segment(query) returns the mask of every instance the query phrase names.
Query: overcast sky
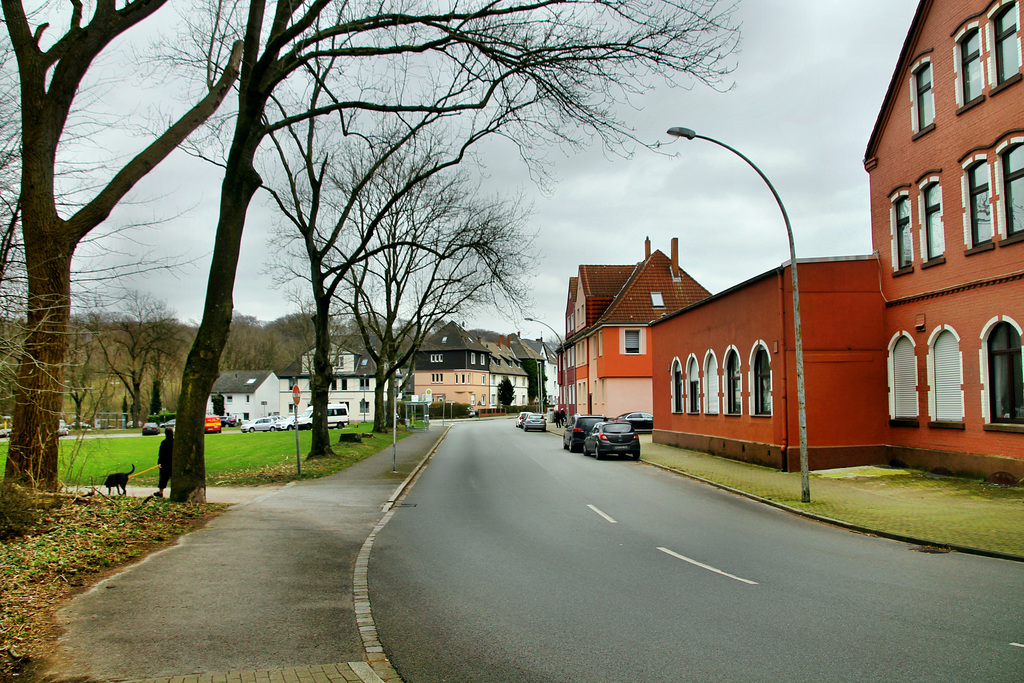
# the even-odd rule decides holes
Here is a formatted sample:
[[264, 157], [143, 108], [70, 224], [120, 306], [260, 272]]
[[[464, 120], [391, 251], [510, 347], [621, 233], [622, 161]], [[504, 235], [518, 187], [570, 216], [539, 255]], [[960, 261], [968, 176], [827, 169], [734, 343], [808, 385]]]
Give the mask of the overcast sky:
[[[641, 139], [666, 142], [660, 154], [641, 149], [631, 159], [611, 158], [597, 149], [570, 157], [555, 149], [557, 186], [551, 196], [541, 196], [519, 160], [498, 150], [488, 156], [489, 184], [510, 193], [521, 192], [533, 201], [539, 251], [532, 291], [524, 292], [533, 314], [562, 333], [568, 281], [580, 264], [634, 264], [644, 258], [644, 238], [649, 236], [653, 247], [669, 254], [671, 238], [679, 237], [681, 267], [714, 294], [789, 260], [783, 218], [767, 187], [739, 158], [709, 142], [678, 140], [664, 134], [671, 126], [685, 126], [735, 147], [751, 158], [774, 183], [790, 215], [799, 258], [871, 253], [868, 178], [862, 164], [864, 151], [918, 0], [864, 0], [854, 3], [807, 0], [741, 0], [737, 16], [742, 25], [742, 37], [731, 89], [720, 93], [705, 87], [655, 89], [624, 116]], [[132, 232], [144, 253], [163, 254], [193, 261], [174, 273], [157, 273], [138, 278], [131, 286], [154, 294], [185, 320], [200, 320], [219, 199], [219, 173], [178, 153], [149, 177], [135, 195], [136, 201], [169, 200], [180, 214], [156, 228]], [[267, 321], [294, 311], [294, 305], [264, 272], [274, 253], [267, 243], [274, 216], [266, 202], [258, 198], [250, 208], [235, 291], [235, 310]], [[459, 321], [467, 326], [552, 338], [549, 330], [535, 323], [507, 319], [498, 311], [479, 311]], [[138, 218], [142, 207], [138, 203], [129, 211]]]

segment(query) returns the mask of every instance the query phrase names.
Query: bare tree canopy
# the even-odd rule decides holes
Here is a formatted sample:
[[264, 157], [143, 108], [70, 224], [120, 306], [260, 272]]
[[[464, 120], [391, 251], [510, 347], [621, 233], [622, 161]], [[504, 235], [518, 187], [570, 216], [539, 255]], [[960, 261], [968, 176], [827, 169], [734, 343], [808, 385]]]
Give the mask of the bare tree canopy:
[[37, 21], [18, 0], [2, 0], [5, 27], [17, 62], [21, 116], [21, 177], [19, 199], [27, 281], [26, 332], [16, 383], [14, 424], [4, 478], [48, 490], [57, 488], [57, 419], [63, 395], [62, 372], [67, 353], [67, 330], [70, 313], [71, 261], [78, 243], [109, 216], [114, 207], [147, 174], [218, 108], [237, 77], [242, 46], [235, 48], [232, 58], [219, 66], [206, 94], [165, 130], [148, 141], [137, 154], [111, 173], [83, 203], [69, 209], [57, 204], [58, 158], [68, 118], [84, 79], [98, 57], [114, 40], [158, 11], [167, 0], [130, 0], [118, 8], [115, 0], [94, 0], [88, 19], [82, 2], [71, 2], [70, 14], [57, 12], [53, 19], [67, 22], [62, 33], [47, 21]]

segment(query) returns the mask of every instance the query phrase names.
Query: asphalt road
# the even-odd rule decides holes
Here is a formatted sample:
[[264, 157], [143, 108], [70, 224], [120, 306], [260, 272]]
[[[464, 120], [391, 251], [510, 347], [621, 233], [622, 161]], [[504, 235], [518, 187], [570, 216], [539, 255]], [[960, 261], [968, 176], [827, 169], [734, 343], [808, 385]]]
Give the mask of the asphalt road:
[[467, 681], [851, 681], [1024, 680], [1024, 564], [974, 556], [916, 552], [908, 545], [831, 528], [631, 461], [601, 460], [566, 452], [552, 434], [522, 433], [508, 421], [457, 424], [374, 544], [369, 567], [370, 596], [381, 643], [405, 682]]

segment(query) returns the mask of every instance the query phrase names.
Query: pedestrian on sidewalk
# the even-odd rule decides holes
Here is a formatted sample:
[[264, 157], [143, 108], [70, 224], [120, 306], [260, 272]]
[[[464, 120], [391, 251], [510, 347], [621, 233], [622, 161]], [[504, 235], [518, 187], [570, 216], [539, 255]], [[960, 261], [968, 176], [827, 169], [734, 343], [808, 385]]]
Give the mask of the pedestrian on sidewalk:
[[160, 444], [158, 454], [159, 481], [158, 486], [158, 490], [154, 495], [158, 497], [163, 497], [165, 489], [170, 480], [172, 468], [173, 444], [173, 428], [167, 427], [165, 430], [165, 438]]

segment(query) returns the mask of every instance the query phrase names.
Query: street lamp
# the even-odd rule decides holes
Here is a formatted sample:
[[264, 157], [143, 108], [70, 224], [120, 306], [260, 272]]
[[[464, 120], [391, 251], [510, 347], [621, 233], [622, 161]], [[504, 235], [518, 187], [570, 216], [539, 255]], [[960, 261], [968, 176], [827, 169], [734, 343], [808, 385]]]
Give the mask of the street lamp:
[[788, 215], [778, 192], [762, 171], [746, 156], [732, 147], [718, 140], [698, 134], [692, 129], [681, 127], [673, 127], [666, 132], [670, 135], [684, 138], [688, 140], [701, 139], [713, 143], [728, 150], [743, 159], [761, 178], [771, 191], [783, 215], [789, 242], [793, 296], [796, 357], [799, 437], [799, 444], [801, 475], [801, 498], [804, 503], [810, 503], [807, 445], [807, 434], [802, 331], [795, 246], [792, 229]]
[[[559, 343], [559, 347], [565, 346], [561, 337], [551, 326], [544, 322], [540, 320], [526, 316], [525, 320], [538, 323], [548, 328], [555, 336]], [[540, 385], [540, 373], [538, 370], [538, 382]], [[541, 387], [541, 391], [543, 391], [545, 387]]]

